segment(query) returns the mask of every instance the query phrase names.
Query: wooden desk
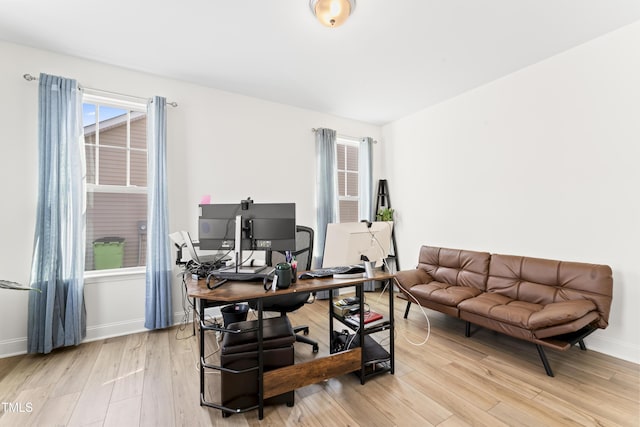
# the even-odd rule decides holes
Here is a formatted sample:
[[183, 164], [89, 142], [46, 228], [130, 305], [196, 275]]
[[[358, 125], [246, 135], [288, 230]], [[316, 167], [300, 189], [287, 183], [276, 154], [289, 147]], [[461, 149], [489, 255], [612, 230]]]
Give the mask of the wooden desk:
[[[187, 296], [198, 299], [198, 313], [203, 314], [206, 300], [210, 305], [223, 305], [254, 300], [258, 308], [257, 334], [258, 338], [258, 407], [247, 408], [240, 411], [228, 408], [216, 403], [205, 401], [205, 369], [220, 369], [221, 367], [209, 365], [205, 362], [204, 340], [206, 330], [216, 330], [230, 332], [220, 327], [206, 325], [203, 320], [204, 316], [200, 315], [200, 404], [233, 413], [255, 409], [259, 409], [259, 419], [263, 419], [264, 399], [350, 372], [361, 370], [361, 384], [365, 383], [365, 356], [361, 347], [355, 348], [314, 360], [264, 372], [262, 355], [263, 299], [276, 295], [283, 295], [298, 292], [313, 292], [355, 286], [357, 294], [362, 295], [362, 287], [365, 282], [373, 280], [390, 282], [394, 278], [393, 274], [377, 272], [373, 278], [335, 279], [331, 277], [319, 279], [298, 280], [290, 288], [273, 291], [265, 291], [261, 282], [227, 282], [218, 288], [212, 290], [207, 288], [205, 279], [187, 281]], [[390, 331], [390, 373], [394, 374], [393, 339], [394, 322], [393, 317], [393, 287], [389, 285], [389, 309], [387, 326]], [[334, 317], [332, 312], [333, 300], [332, 292], [330, 292], [329, 309], [330, 343], [333, 339], [332, 334]], [[364, 298], [360, 298], [360, 311], [364, 313]], [[362, 315], [359, 331], [365, 331]], [[361, 334], [361, 343], [365, 335]]]

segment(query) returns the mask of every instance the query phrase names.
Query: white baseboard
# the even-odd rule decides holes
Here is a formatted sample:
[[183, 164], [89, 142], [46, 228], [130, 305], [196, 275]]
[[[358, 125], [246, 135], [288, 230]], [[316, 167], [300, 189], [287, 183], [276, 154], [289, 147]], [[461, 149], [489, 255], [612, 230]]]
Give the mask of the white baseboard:
[[4, 358], [24, 354], [26, 354], [27, 348], [27, 337], [21, 337], [15, 339], [5, 340], [0, 343], [0, 358]]
[[[148, 329], [144, 327], [144, 318], [134, 319], [123, 322], [116, 322], [109, 324], [105, 324], [87, 328], [87, 334], [85, 340], [82, 342], [87, 342], [110, 338], [119, 336], [126, 335], [148, 331]], [[174, 326], [181, 324], [185, 321], [185, 312], [174, 312], [173, 321]], [[191, 323], [192, 317], [191, 312], [187, 321]]]
[[[125, 321], [98, 325], [87, 327], [87, 331], [86, 336], [82, 343], [115, 337], [148, 331], [144, 326], [144, 318], [139, 319], [133, 319]], [[27, 337], [20, 337], [13, 339], [0, 341], [0, 358], [4, 358], [28, 353], [27, 352]], [[177, 325], [184, 322], [184, 312], [174, 313], [173, 324]], [[191, 322], [191, 315], [187, 321]]]
[[86, 336], [84, 342], [88, 342], [125, 335], [142, 332], [146, 330], [144, 327], [144, 318], [139, 319], [133, 319], [125, 321], [98, 325], [87, 327]]
[[596, 333], [584, 339], [589, 350], [595, 351], [634, 363], [640, 364], [640, 346], [603, 336]]

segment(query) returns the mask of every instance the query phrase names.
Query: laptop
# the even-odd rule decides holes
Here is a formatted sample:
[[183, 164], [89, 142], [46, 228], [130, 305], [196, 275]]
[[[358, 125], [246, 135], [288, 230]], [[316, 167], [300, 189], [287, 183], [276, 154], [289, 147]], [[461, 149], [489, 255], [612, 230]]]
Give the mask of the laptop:
[[199, 264], [210, 263], [214, 263], [217, 259], [218, 256], [214, 254], [210, 255], [198, 255], [192, 240], [191, 240], [189, 232], [185, 231], [181, 231], [181, 233], [190, 256], [194, 262]]

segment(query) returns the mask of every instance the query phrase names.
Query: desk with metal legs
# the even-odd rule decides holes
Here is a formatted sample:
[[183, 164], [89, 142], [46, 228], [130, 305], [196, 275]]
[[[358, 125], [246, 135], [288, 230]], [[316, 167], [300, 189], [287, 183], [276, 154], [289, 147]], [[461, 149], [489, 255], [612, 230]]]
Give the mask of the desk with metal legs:
[[[244, 282], [230, 281], [213, 290], [207, 288], [205, 280], [187, 280], [187, 296], [198, 300], [197, 308], [199, 315], [204, 313], [205, 301], [210, 302], [206, 306], [232, 304], [237, 302], [256, 301], [258, 312], [257, 330], [258, 344], [258, 366], [254, 369], [258, 370], [258, 406], [239, 410], [226, 407], [218, 403], [210, 402], [205, 399], [205, 369], [225, 370], [220, 366], [208, 365], [205, 360], [205, 332], [213, 330], [226, 331], [223, 328], [205, 324], [203, 315], [200, 315], [200, 406], [207, 406], [231, 413], [244, 412], [255, 409], [259, 410], [259, 419], [263, 419], [265, 399], [337, 376], [360, 370], [361, 384], [365, 383], [365, 356], [361, 346], [310, 361], [292, 365], [264, 372], [263, 347], [263, 322], [262, 318], [263, 306], [263, 299], [271, 296], [299, 292], [313, 292], [355, 286], [357, 294], [362, 295], [362, 288], [364, 283], [371, 280], [390, 282], [394, 275], [378, 271], [373, 278], [335, 279], [331, 277], [318, 279], [299, 280], [289, 288], [275, 291], [265, 291], [261, 282]], [[389, 311], [387, 315], [386, 328], [390, 330], [390, 368], [385, 370], [394, 374], [394, 349], [393, 332], [394, 328], [393, 305], [393, 286], [389, 286]], [[333, 348], [333, 325], [334, 317], [330, 308], [329, 312], [330, 340], [330, 348]], [[364, 313], [364, 298], [360, 298], [360, 310]], [[359, 331], [364, 331], [363, 316], [361, 316]], [[329, 300], [331, 307], [333, 298]]]

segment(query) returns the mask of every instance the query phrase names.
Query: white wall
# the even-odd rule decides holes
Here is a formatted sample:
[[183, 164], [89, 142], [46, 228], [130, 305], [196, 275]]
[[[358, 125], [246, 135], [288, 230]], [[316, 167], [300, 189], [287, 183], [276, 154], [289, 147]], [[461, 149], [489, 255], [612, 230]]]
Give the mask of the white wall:
[[640, 21], [438, 105], [384, 126], [384, 151], [391, 195], [397, 212], [396, 229], [401, 265], [405, 269], [415, 266], [420, 244], [567, 260], [608, 264], [614, 270], [614, 294], [609, 328], [595, 333], [586, 341], [590, 348], [640, 363], [640, 309], [640, 276], [638, 268], [640, 232], [639, 162], [640, 154]]
[[[404, 269], [414, 266], [421, 243], [585, 262], [607, 263], [614, 269], [614, 299], [609, 328], [587, 339], [590, 348], [640, 363], [640, 344], [636, 328], [640, 320], [636, 304], [640, 299], [637, 243], [640, 239], [640, 204], [638, 196], [640, 140], [640, 23], [636, 23], [439, 105], [380, 128], [366, 124], [20, 46], [0, 42], [0, 92], [4, 98], [0, 106], [0, 198], [5, 206], [0, 212], [0, 225], [4, 243], [0, 248], [0, 277], [28, 283], [35, 218], [37, 179], [37, 83], [24, 81], [21, 74], [45, 72], [78, 79], [84, 86], [145, 97], [159, 94], [181, 105], [168, 114], [170, 205], [171, 230], [185, 229], [196, 233], [197, 204], [203, 194], [211, 194], [215, 202], [235, 202], [250, 195], [256, 201], [296, 201], [299, 223], [313, 223], [314, 202], [313, 127], [329, 127], [349, 136], [369, 136], [382, 141], [375, 146], [374, 178], [388, 178], [394, 208], [401, 265]], [[88, 281], [86, 288], [89, 339], [142, 330], [144, 278], [136, 275]], [[23, 352], [26, 348], [27, 293], [0, 291], [0, 356]], [[177, 280], [174, 289], [174, 312], [180, 317], [181, 293]], [[239, 158], [245, 160], [238, 175]]]
[[[296, 202], [298, 223], [315, 226], [314, 188], [315, 178], [313, 127], [330, 127], [347, 136], [369, 136], [380, 140], [380, 127], [145, 74], [7, 43], [0, 42], [0, 92], [3, 98], [0, 104], [0, 170], [2, 174], [0, 224], [4, 244], [0, 248], [0, 278], [28, 283], [29, 278], [37, 196], [37, 83], [24, 81], [23, 73], [37, 75], [42, 72], [78, 79], [82, 86], [143, 97], [161, 95], [179, 103], [179, 108], [168, 107], [168, 163], [170, 222], [172, 231], [185, 229], [197, 235], [197, 206], [203, 194], [210, 194], [214, 202], [235, 203], [249, 196], [257, 202]], [[87, 312], [88, 340], [143, 330], [144, 304], [144, 276], [135, 275], [88, 280], [85, 289]], [[26, 348], [28, 294], [15, 291], [0, 291], [0, 356], [24, 352]], [[181, 288], [177, 279], [174, 288], [174, 310], [178, 320], [181, 315]], [[379, 161], [374, 167], [374, 179], [380, 166]]]

